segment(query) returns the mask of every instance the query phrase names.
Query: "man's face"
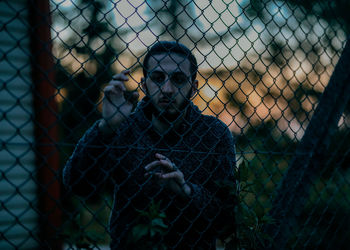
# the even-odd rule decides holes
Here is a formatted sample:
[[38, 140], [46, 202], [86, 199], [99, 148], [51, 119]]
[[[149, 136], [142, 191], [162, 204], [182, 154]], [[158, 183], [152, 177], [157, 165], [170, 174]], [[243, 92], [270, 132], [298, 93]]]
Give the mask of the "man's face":
[[183, 110], [188, 102], [185, 100], [189, 99], [197, 88], [197, 81], [192, 82], [191, 78], [190, 63], [188, 59], [186, 59], [180, 55], [173, 53], [163, 53], [152, 56], [148, 62], [148, 73], [146, 77], [143, 81], [143, 87], [150, 98], [153, 105], [160, 115], [167, 117], [171, 120], [171, 117], [177, 117]]

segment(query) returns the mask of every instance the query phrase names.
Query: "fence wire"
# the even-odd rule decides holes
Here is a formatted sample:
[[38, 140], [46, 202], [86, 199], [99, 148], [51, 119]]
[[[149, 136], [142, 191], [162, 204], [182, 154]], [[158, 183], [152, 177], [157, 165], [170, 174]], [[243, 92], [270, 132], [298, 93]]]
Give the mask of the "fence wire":
[[[236, 1], [193, 1], [187, 0], [145, 1], [123, 0], [118, 1], [86, 0], [5, 0], [0, 2], [0, 66], [0, 130], [1, 138], [0, 249], [93, 249], [115, 248], [122, 245], [129, 249], [164, 249], [181, 248], [205, 249], [316, 248], [345, 249], [349, 242], [350, 175], [349, 166], [350, 86], [349, 82], [350, 62], [348, 43], [350, 5], [345, 1], [244, 0]], [[106, 103], [114, 97], [108, 95], [108, 84], [116, 84], [121, 78], [126, 88], [124, 102], [115, 106], [109, 118], [115, 118], [125, 101], [136, 111], [129, 125], [121, 126], [109, 136], [100, 133], [98, 127], [102, 117], [106, 118]], [[139, 170], [155, 160], [155, 153], [165, 154], [167, 163], [162, 163], [163, 171], [184, 175], [172, 183], [178, 189], [160, 185]], [[175, 41], [185, 45], [197, 59], [198, 72], [191, 70], [189, 57], [172, 53], [154, 54], [145, 69], [144, 58], [158, 41]], [[160, 135], [154, 128], [154, 120], [170, 125], [170, 132]], [[161, 99], [159, 106], [177, 115], [167, 116], [157, 109], [156, 98]], [[115, 75], [127, 70], [128, 80]], [[182, 129], [173, 129], [177, 121], [182, 121]], [[234, 137], [235, 150], [225, 129]], [[140, 118], [140, 110], [147, 113], [147, 118]], [[196, 107], [204, 116], [194, 116]], [[182, 197], [189, 189], [192, 196]], [[193, 80], [194, 72], [199, 86]]]

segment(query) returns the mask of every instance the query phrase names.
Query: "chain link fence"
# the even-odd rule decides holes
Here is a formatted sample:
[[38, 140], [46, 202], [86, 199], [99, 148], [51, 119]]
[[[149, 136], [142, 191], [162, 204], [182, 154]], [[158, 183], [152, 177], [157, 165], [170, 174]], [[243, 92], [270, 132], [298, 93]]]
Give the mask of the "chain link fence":
[[[200, 1], [178, 0], [157, 1], [50, 0], [45, 1], [5, 0], [0, 2], [1, 38], [0, 42], [1, 64], [0, 71], [1, 133], [0, 249], [36, 249], [42, 247], [61, 249], [91, 248], [98, 249], [108, 248], [111, 241], [108, 225], [114, 203], [113, 192], [119, 185], [112, 185], [99, 192], [90, 192], [86, 199], [72, 194], [62, 181], [62, 170], [81, 137], [101, 117], [103, 90], [114, 74], [130, 69], [130, 77], [126, 84], [128, 91], [138, 91], [140, 100], [146, 95], [140, 83], [143, 76], [142, 62], [150, 47], [158, 41], [177, 41], [187, 46], [198, 60], [198, 89], [192, 100], [203, 114], [216, 117], [226, 124], [235, 139], [236, 149], [236, 161], [235, 176], [239, 183], [238, 199], [234, 182], [227, 186], [230, 199], [238, 200], [231, 211], [234, 217], [221, 224], [222, 228], [233, 225], [226, 238], [215, 242], [218, 249], [294, 248], [319, 248], [346, 249], [350, 238], [349, 218], [350, 198], [349, 143], [350, 50], [346, 45], [350, 22], [349, 18], [350, 4], [346, 1], [245, 0], [235, 1]], [[151, 197], [141, 209], [137, 207], [142, 222], [132, 224], [133, 239], [145, 249], [166, 249], [159, 241], [177, 221], [168, 219], [164, 207]], [[191, 150], [183, 150], [180, 165], [192, 160]], [[213, 156], [209, 151], [196, 161], [200, 167], [206, 158]], [[155, 144], [154, 148], [138, 149], [145, 154], [159, 150]], [[125, 198], [132, 203], [140, 188]], [[216, 173], [212, 172], [201, 184], [205, 186]], [[200, 238], [206, 235], [204, 230], [197, 232]], [[205, 213], [206, 206], [199, 209], [199, 214]], [[85, 156], [92, 163], [96, 158]], [[125, 171], [126, 179], [132, 174]]]

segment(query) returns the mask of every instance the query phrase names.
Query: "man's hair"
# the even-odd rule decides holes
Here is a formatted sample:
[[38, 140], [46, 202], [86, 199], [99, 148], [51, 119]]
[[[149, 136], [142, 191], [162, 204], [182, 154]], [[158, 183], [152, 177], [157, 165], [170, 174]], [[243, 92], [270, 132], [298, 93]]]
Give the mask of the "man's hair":
[[153, 45], [147, 53], [144, 59], [143, 64], [143, 71], [144, 77], [146, 77], [148, 72], [148, 63], [151, 57], [158, 54], [168, 53], [174, 53], [184, 57], [185, 59], [189, 60], [190, 64], [190, 69], [192, 82], [196, 79], [196, 76], [198, 68], [197, 61], [190, 49], [189, 49], [184, 45], [178, 42], [174, 41], [159, 41]]

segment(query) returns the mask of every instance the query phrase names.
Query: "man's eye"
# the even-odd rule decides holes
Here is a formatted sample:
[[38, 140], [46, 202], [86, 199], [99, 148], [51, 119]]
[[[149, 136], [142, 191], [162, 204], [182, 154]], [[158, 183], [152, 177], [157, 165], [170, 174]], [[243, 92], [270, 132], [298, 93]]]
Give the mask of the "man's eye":
[[178, 85], [182, 85], [186, 84], [187, 78], [185, 75], [180, 74], [177, 74], [173, 75], [171, 79], [174, 84]]
[[165, 80], [165, 76], [163, 74], [157, 73], [152, 73], [150, 77], [152, 81], [157, 83], [161, 83]]

